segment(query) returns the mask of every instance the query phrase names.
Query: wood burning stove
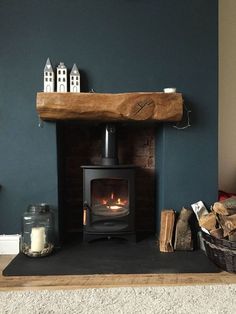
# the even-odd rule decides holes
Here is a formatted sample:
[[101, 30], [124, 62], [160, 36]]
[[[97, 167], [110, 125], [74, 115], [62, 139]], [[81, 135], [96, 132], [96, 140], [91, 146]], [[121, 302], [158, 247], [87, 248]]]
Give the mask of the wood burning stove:
[[84, 203], [83, 220], [83, 230], [84, 240], [88, 241], [100, 238], [122, 237], [123, 238], [135, 240], [135, 227], [134, 223], [135, 213], [135, 166], [131, 165], [118, 165], [116, 138], [116, 129], [114, 125], [106, 125], [104, 135], [103, 144], [102, 165], [94, 165], [82, 166], [83, 170], [83, 199]]

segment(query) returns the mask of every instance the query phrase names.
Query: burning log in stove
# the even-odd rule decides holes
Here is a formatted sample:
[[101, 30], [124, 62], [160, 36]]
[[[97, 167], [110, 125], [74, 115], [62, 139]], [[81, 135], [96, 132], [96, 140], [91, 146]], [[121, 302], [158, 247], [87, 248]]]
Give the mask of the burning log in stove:
[[96, 199], [94, 203], [94, 212], [96, 215], [109, 216], [125, 215], [129, 213], [128, 206], [129, 208], [128, 199], [122, 199], [119, 197], [115, 197], [113, 191], [110, 196], [106, 198], [105, 197], [101, 199]]

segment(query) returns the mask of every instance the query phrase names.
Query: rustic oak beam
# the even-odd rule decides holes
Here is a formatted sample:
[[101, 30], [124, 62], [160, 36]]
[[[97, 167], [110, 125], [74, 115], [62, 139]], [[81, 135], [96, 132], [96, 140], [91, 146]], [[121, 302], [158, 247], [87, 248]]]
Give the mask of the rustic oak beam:
[[91, 120], [114, 121], [123, 121], [127, 120], [134, 121], [144, 121], [148, 120], [153, 121], [180, 121], [183, 114], [183, 101], [182, 94], [178, 93], [144, 92], [115, 94], [95, 93], [47, 93], [41, 92], [37, 94], [37, 112], [42, 120]]

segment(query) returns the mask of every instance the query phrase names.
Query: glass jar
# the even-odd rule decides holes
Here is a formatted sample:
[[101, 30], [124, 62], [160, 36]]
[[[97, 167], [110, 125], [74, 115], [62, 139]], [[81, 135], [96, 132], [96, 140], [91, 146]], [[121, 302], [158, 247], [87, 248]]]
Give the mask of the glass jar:
[[48, 255], [51, 253], [54, 247], [54, 222], [53, 215], [48, 204], [43, 203], [39, 204], [29, 205], [27, 211], [23, 214], [22, 221], [22, 236], [21, 251], [28, 256], [33, 257], [40, 257]]

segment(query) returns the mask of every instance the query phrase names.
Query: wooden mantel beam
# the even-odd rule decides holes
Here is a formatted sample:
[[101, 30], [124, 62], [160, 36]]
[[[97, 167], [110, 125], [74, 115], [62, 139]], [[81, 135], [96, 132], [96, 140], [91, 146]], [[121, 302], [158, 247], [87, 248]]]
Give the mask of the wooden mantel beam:
[[37, 112], [42, 120], [91, 120], [114, 121], [148, 121], [180, 121], [183, 114], [183, 101], [182, 94], [178, 93], [147, 92], [127, 93], [114, 94], [96, 93], [47, 93], [41, 92], [37, 94]]

